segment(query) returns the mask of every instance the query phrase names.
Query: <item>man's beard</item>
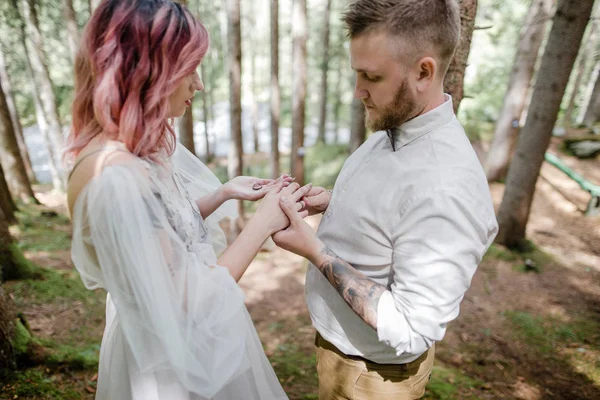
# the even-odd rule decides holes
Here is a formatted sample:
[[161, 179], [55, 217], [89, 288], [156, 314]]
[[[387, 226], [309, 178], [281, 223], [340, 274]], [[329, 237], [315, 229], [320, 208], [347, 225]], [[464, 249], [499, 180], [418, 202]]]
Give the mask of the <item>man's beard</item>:
[[371, 120], [367, 115], [366, 120], [367, 127], [374, 132], [387, 130], [395, 128], [401, 125], [407, 121], [415, 117], [417, 113], [418, 106], [413, 96], [408, 87], [408, 81], [405, 79], [397, 91], [392, 102], [381, 109], [380, 110], [380, 116], [375, 120]]

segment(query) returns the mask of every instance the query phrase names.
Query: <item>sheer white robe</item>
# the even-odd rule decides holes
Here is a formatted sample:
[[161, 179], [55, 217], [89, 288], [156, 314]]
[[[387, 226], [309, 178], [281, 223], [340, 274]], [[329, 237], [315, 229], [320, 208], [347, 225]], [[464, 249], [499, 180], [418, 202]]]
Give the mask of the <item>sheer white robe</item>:
[[190, 400], [287, 399], [264, 353], [262, 346], [244, 303], [244, 294], [226, 268], [217, 265], [217, 254], [224, 249], [225, 238], [218, 225], [219, 218], [234, 215], [234, 207], [226, 204], [204, 222], [194, 200], [217, 188], [220, 183], [210, 170], [180, 145], [174, 155], [161, 164], [139, 158], [128, 164], [108, 166], [87, 184], [76, 201], [73, 214], [72, 258], [87, 289], [105, 288], [107, 292], [106, 326], [102, 342], [96, 400]]

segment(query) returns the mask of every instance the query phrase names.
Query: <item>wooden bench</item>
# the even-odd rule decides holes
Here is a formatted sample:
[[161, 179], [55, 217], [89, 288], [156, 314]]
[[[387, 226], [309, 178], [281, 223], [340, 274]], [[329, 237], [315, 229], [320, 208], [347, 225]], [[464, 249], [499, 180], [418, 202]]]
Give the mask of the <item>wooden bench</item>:
[[545, 160], [550, 164], [554, 166], [564, 173], [574, 181], [584, 190], [590, 193], [591, 197], [585, 213], [586, 216], [595, 216], [600, 215], [600, 186], [594, 184], [588, 181], [582, 176], [574, 171], [562, 162], [556, 155], [546, 152], [545, 155]]

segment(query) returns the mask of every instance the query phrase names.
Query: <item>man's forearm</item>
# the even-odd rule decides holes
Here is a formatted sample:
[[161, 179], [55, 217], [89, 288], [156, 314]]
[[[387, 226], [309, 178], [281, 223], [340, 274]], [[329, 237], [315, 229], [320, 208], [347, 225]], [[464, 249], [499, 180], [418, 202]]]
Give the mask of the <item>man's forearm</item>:
[[377, 327], [377, 308], [380, 297], [388, 289], [383, 285], [379, 284], [366, 277], [345, 261], [341, 259], [327, 247], [323, 247], [318, 264], [315, 264], [355, 313], [376, 331]]

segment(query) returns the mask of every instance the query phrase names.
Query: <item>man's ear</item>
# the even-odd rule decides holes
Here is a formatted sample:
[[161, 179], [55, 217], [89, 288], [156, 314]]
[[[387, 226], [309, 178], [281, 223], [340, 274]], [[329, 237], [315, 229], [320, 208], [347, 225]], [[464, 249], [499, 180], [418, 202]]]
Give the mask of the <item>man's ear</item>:
[[416, 87], [418, 91], [422, 92], [426, 92], [435, 79], [438, 69], [438, 65], [436, 61], [433, 57], [428, 56], [422, 58], [417, 62], [416, 67], [417, 76]]

